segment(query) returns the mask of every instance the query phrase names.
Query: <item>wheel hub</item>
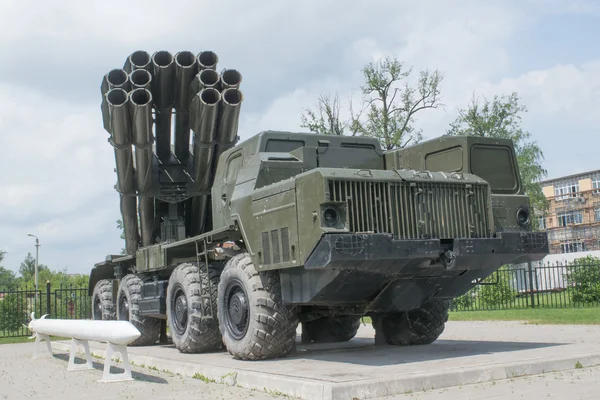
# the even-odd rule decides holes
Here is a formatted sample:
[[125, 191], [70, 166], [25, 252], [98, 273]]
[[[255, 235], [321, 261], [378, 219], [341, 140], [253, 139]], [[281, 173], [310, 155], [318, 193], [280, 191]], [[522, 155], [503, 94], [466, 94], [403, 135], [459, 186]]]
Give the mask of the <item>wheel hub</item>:
[[225, 291], [225, 298], [226, 302], [225, 306], [225, 310], [226, 325], [231, 335], [234, 339], [239, 340], [243, 338], [247, 332], [249, 321], [249, 310], [247, 294], [242, 284], [237, 280], [232, 280], [228, 285]]
[[176, 300], [175, 303], [175, 315], [178, 322], [182, 325], [184, 325], [187, 320], [187, 302], [184, 295], [179, 295]]
[[232, 322], [238, 325], [245, 323], [246, 314], [248, 310], [246, 299], [243, 293], [238, 292], [233, 295], [230, 304], [229, 311], [231, 316]]
[[176, 332], [181, 335], [184, 334], [187, 328], [188, 318], [188, 304], [186, 295], [181, 285], [177, 285], [173, 291], [173, 297], [171, 301], [171, 315], [169, 316], [173, 322], [173, 327]]

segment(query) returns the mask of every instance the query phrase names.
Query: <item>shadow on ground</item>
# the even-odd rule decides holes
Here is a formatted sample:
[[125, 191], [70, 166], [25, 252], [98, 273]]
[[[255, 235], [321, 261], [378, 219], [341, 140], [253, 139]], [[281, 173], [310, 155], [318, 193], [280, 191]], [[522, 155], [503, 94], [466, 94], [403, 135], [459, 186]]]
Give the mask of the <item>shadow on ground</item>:
[[288, 358], [293, 359], [306, 359], [324, 361], [339, 362], [370, 366], [396, 365], [417, 362], [423, 362], [464, 357], [470, 357], [498, 353], [513, 352], [559, 346], [564, 345], [560, 343], [526, 342], [495, 341], [449, 340], [439, 340], [429, 345], [413, 346], [375, 346], [373, 339], [363, 338], [356, 338], [342, 346], [339, 343], [337, 348], [325, 348], [326, 344], [306, 344], [298, 345], [296, 353]]
[[[330, 362], [338, 362], [369, 366], [381, 366], [398, 365], [417, 362], [423, 362], [464, 357], [469, 357], [501, 353], [514, 352], [567, 345], [570, 343], [495, 341], [451, 340], [438, 340], [430, 345], [410, 346], [374, 346], [374, 338], [357, 337], [348, 342], [342, 343], [320, 343], [302, 344], [297, 340], [296, 351], [283, 359], [285, 360], [310, 360]], [[221, 354], [225, 357], [230, 357], [225, 350], [206, 353], [190, 354], [190, 362], [194, 362], [193, 358], [206, 354]], [[174, 345], [170, 344], [157, 345], [178, 353]], [[251, 363], [266, 363], [279, 362], [282, 358], [273, 360], [254, 361]]]
[[[135, 366], [132, 366], [132, 376], [135, 380], [154, 383], [166, 384], [169, 382], [162, 378], [156, 376], [143, 373], [134, 370]], [[69, 353], [54, 353], [53, 357], [59, 359], [68, 363], [69, 359]], [[123, 368], [111, 365], [110, 369], [110, 373], [115, 374], [124, 372]], [[104, 369], [104, 364], [94, 361], [92, 362], [94, 369], [98, 370], [102, 373]], [[75, 358], [75, 365], [84, 364], [86, 363], [85, 359], [77, 356]]]

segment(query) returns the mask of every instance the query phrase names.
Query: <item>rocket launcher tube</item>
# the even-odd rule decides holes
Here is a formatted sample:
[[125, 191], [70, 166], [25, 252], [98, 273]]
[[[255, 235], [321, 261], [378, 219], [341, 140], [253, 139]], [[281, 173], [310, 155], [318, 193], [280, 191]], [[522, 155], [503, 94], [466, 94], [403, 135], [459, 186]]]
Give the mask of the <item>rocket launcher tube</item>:
[[[209, 192], [212, 182], [212, 164], [214, 149], [214, 143], [217, 131], [217, 127], [218, 117], [221, 100], [221, 96], [218, 90], [214, 88], [206, 88], [195, 96], [190, 107], [191, 114], [190, 119], [192, 130], [195, 132], [193, 149], [194, 155], [194, 160], [191, 174], [196, 184], [197, 190]], [[192, 235], [196, 235], [202, 233], [207, 220], [208, 202], [208, 194], [203, 194], [193, 198], [191, 207], [192, 231]]]
[[188, 109], [189, 105], [189, 97], [188, 93], [190, 86], [190, 84], [194, 77], [198, 72], [198, 66], [196, 62], [194, 54], [188, 51], [183, 51], [176, 54], [175, 59], [176, 83], [174, 96], [175, 98], [175, 109], [178, 110], [182, 108]]
[[242, 80], [242, 76], [240, 72], [234, 69], [225, 69], [221, 74], [221, 78], [223, 89], [232, 88], [239, 88]]
[[152, 95], [156, 112], [156, 149], [158, 157], [162, 160], [166, 160], [170, 157], [171, 131], [171, 114], [174, 101], [174, 90], [175, 64], [172, 54], [167, 51], [157, 51], [152, 57], [153, 73]]
[[215, 88], [206, 88], [195, 96], [190, 107], [191, 114], [190, 119], [191, 127], [194, 132], [194, 161], [191, 175], [196, 183], [198, 190], [208, 190], [212, 183], [210, 180], [210, 172], [215, 138], [217, 131], [217, 127], [219, 108], [221, 97], [220, 93]]
[[189, 93], [190, 85], [197, 72], [198, 66], [194, 54], [188, 51], [183, 51], [176, 54], [175, 59], [175, 79], [174, 106], [176, 111], [175, 118], [174, 150], [177, 158], [182, 162], [186, 160], [189, 154], [190, 137], [189, 116], [189, 108], [190, 100]]
[[116, 88], [109, 91], [106, 95], [106, 104], [108, 115], [109, 128], [108, 130], [111, 134], [110, 142], [115, 149], [115, 159], [118, 182], [117, 187], [120, 194], [120, 205], [123, 221], [127, 254], [134, 254], [138, 247], [138, 225], [136, 213], [136, 202], [134, 182], [134, 172], [131, 142], [132, 138], [130, 114], [129, 109], [129, 97], [126, 91], [120, 88]]
[[241, 106], [243, 99], [243, 94], [238, 88], [227, 88], [222, 93], [222, 105], [218, 123], [217, 144], [215, 151], [214, 161], [215, 167], [221, 154], [236, 143], [239, 123], [239, 118]]
[[123, 89], [117, 88], [109, 91], [106, 96], [109, 114], [109, 131], [111, 134], [111, 143], [115, 149], [116, 164], [118, 180], [118, 187], [120, 192], [124, 194], [134, 194], [134, 175], [131, 144], [132, 135], [131, 131], [129, 105], [129, 100], [127, 92]]
[[130, 54], [125, 63], [123, 68], [128, 74], [136, 70], [141, 69], [147, 70], [148, 72], [152, 72], [152, 62], [150, 54], [147, 52], [142, 50], [138, 50]]
[[138, 69], [133, 71], [129, 75], [129, 79], [132, 90], [139, 88], [150, 90], [152, 82], [152, 77], [151, 73], [146, 70], [142, 69]]
[[112, 89], [117, 88], [121, 88], [128, 92], [129, 88], [129, 84], [127, 72], [122, 69], [113, 69], [106, 74], [103, 78], [101, 86], [101, 91], [103, 95]]
[[145, 194], [151, 190], [152, 182], [152, 159], [153, 155], [152, 148], [153, 141], [152, 124], [152, 97], [151, 92], [145, 89], [140, 88], [131, 92], [130, 95], [133, 143], [135, 147], [136, 157], [136, 161], [137, 189], [140, 194]]
[[154, 198], [149, 196], [148, 192], [152, 190], [153, 154], [152, 146], [153, 142], [152, 125], [152, 97], [151, 92], [145, 89], [139, 88], [130, 93], [130, 98], [132, 117], [132, 125], [133, 141], [135, 149], [136, 171], [136, 179], [137, 189], [140, 196], [138, 209], [140, 222], [140, 229], [142, 246], [148, 246], [153, 243], [155, 218], [154, 213]]
[[196, 59], [199, 66], [201, 70], [206, 69], [216, 69], [219, 59], [218, 55], [212, 51], [202, 51], [197, 55]]

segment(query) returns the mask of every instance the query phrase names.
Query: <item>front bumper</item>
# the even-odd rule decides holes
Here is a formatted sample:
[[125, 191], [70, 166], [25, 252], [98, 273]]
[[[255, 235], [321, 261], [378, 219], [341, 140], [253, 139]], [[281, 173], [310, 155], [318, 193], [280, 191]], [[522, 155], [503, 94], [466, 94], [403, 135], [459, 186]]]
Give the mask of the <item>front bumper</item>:
[[447, 270], [463, 270], [500, 267], [505, 264], [514, 264], [540, 260], [549, 253], [547, 234], [543, 232], [504, 232], [499, 234], [494, 238], [458, 239], [443, 241], [436, 239], [399, 240], [388, 234], [330, 234], [324, 235], [306, 261], [305, 268], [309, 270], [334, 268], [347, 269], [367, 269], [373, 272], [386, 272], [395, 273], [407, 266], [422, 268], [433, 264], [442, 266]]

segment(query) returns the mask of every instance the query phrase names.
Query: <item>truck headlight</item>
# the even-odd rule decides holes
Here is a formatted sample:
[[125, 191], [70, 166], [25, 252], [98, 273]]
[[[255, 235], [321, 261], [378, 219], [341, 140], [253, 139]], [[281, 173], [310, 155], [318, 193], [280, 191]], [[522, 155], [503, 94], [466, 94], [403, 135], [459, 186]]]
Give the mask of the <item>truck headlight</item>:
[[323, 227], [337, 229], [345, 229], [345, 203], [338, 202], [322, 203], [321, 206], [321, 226]]
[[338, 224], [339, 218], [339, 214], [337, 210], [333, 207], [329, 207], [327, 208], [326, 208], [323, 214], [323, 220], [326, 226], [333, 227]]
[[524, 226], [524, 227], [529, 225], [531, 221], [530, 217], [530, 213], [528, 208], [520, 208], [517, 212], [517, 221], [519, 225]]

